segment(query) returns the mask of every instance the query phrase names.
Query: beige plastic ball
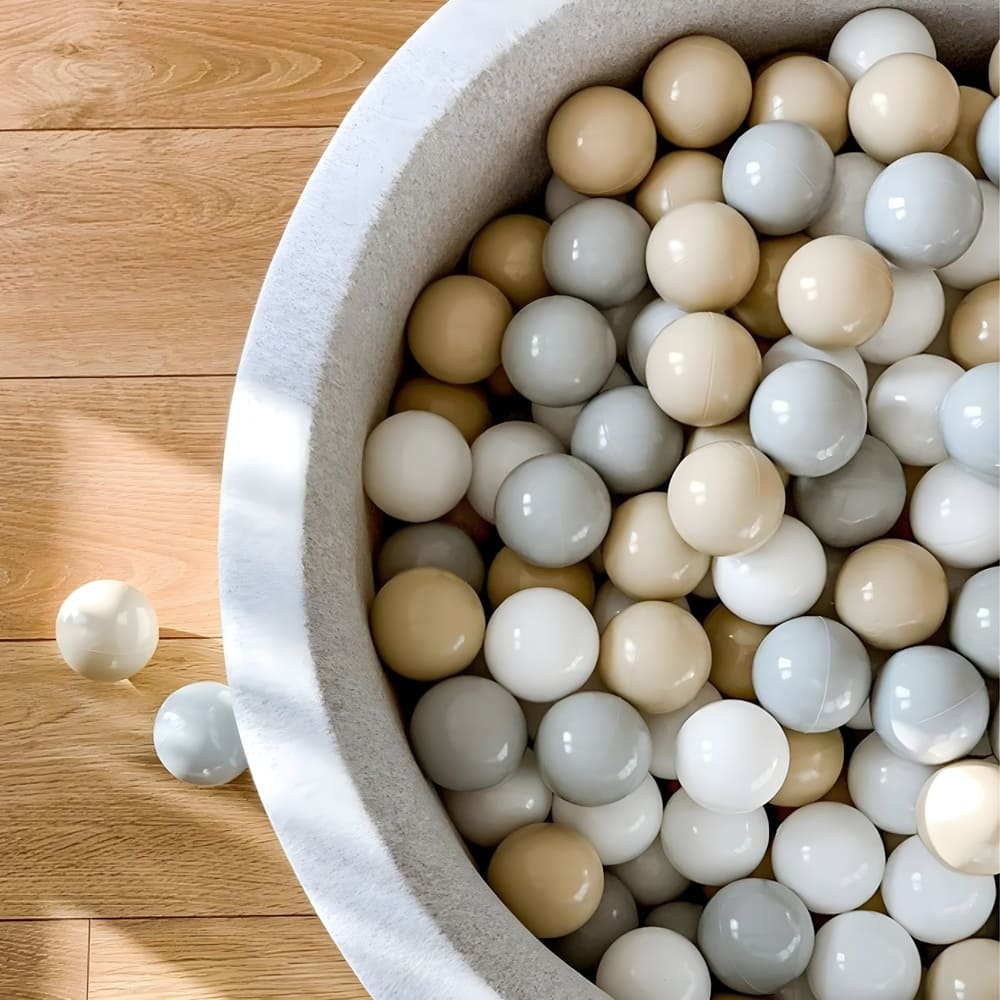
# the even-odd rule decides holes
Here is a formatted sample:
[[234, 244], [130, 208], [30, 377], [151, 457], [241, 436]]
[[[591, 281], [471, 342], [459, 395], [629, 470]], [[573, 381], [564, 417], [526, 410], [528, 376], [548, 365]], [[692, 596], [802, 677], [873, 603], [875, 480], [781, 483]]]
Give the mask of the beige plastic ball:
[[468, 268], [470, 274], [482, 278], [497, 287], [515, 307], [521, 307], [538, 298], [551, 294], [551, 289], [543, 269], [543, 246], [549, 227], [545, 220], [526, 214], [511, 214], [494, 219], [479, 232], [470, 245]]
[[491, 415], [486, 394], [479, 385], [455, 385], [425, 376], [417, 376], [403, 383], [398, 390], [392, 402], [391, 413], [397, 413], [413, 410], [429, 411], [447, 419], [455, 426], [469, 445], [491, 424]]
[[1000, 280], [994, 280], [971, 291], [961, 300], [951, 319], [948, 336], [949, 351], [953, 359], [964, 368], [968, 369], [983, 364], [1000, 361]]
[[809, 242], [809, 238], [803, 234], [790, 235], [761, 239], [759, 246], [759, 268], [754, 283], [743, 299], [731, 308], [731, 314], [755, 336], [775, 341], [788, 334], [789, 330], [779, 311], [777, 293], [780, 276], [789, 260], [795, 253]]
[[722, 186], [723, 161], [718, 157], [706, 152], [697, 150], [675, 150], [658, 159], [635, 193], [635, 206], [650, 226], [654, 226], [667, 212], [693, 202], [704, 201], [722, 202], [724, 198]]
[[65, 600], [59, 610], [56, 621], [56, 640], [61, 656], [74, 671], [91, 680], [114, 682], [132, 677], [149, 662], [158, 644], [159, 631], [156, 613], [144, 595], [134, 587], [120, 581], [103, 579], [89, 582], [74, 590]]
[[976, 178], [986, 178], [985, 173], [979, 160], [977, 149], [977, 135], [980, 123], [993, 98], [988, 92], [972, 87], [963, 86], [959, 87], [960, 97], [959, 119], [955, 134], [942, 152], [961, 162]]
[[755, 701], [756, 695], [752, 682], [752, 666], [756, 650], [772, 628], [741, 620], [720, 602], [711, 610], [705, 619], [704, 628], [709, 639], [712, 653], [712, 661], [709, 681], [724, 697]]

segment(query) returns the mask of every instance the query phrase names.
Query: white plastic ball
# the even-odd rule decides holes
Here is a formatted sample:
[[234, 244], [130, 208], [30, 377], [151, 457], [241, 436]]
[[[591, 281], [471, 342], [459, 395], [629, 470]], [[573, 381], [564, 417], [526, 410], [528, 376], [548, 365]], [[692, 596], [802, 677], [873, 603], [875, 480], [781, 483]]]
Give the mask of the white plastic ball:
[[657, 906], [676, 899], [684, 893], [690, 884], [689, 880], [675, 869], [665, 855], [660, 838], [656, 837], [651, 845], [639, 856], [611, 869], [627, 886], [635, 899], [641, 906]]
[[931, 268], [900, 268], [890, 265], [893, 288], [893, 299], [889, 314], [881, 328], [867, 341], [858, 347], [858, 353], [867, 362], [888, 365], [926, 350], [933, 341], [944, 320], [945, 312], [945, 300], [941, 280]]
[[746, 554], [714, 558], [712, 566], [712, 578], [719, 600], [738, 617], [759, 625], [773, 625], [806, 614], [822, 594], [826, 580], [826, 560], [822, 545], [812, 531], [799, 520], [785, 515], [776, 533], [760, 548]]
[[795, 810], [778, 826], [770, 852], [776, 879], [795, 892], [811, 912], [826, 914], [841, 913], [859, 907], [873, 895], [881, 882], [885, 865], [885, 849], [878, 830], [859, 810], [837, 802], [815, 802]]
[[988, 919], [995, 903], [997, 892], [994, 878], [987, 875], [969, 875], [946, 867], [926, 848], [918, 836], [912, 836], [901, 844], [889, 855], [882, 884], [882, 896], [888, 914], [918, 941], [939, 945], [951, 944], [974, 935]]
[[157, 646], [159, 637], [158, 620], [152, 607], [142, 593], [128, 584], [113, 580], [95, 580], [83, 585], [72, 592], [61, 605], [56, 620], [56, 640], [62, 658], [76, 672], [89, 679], [110, 682], [126, 679], [134, 675], [149, 662]]
[[949, 635], [953, 648], [966, 657], [987, 677], [1000, 678], [1000, 567], [994, 566], [980, 571], [969, 578], [952, 599], [951, 617]]
[[660, 836], [666, 856], [678, 871], [694, 882], [714, 886], [723, 885], [751, 874], [761, 862], [767, 850], [769, 839], [768, 817], [763, 807], [739, 814], [713, 812], [696, 803], [682, 788], [669, 798], [665, 806]]
[[980, 123], [977, 134], [977, 154], [983, 170], [994, 185], [1000, 185], [1000, 98], [996, 98], [987, 109]]
[[951, 458], [985, 477], [1000, 481], [1000, 362], [973, 366], [954, 383], [942, 402], [938, 413], [944, 447]]
[[673, 780], [677, 778], [676, 767], [677, 737], [680, 729], [690, 716], [706, 705], [721, 700], [721, 695], [713, 685], [706, 683], [688, 704], [672, 712], [660, 714], [643, 713], [643, 717], [650, 731], [652, 742], [652, 756], [649, 771], [657, 778]]
[[883, 164], [862, 152], [847, 152], [835, 156], [833, 185], [824, 208], [808, 227], [808, 235], [814, 238], [829, 235], [845, 235], [867, 242], [868, 238], [864, 223], [864, 209], [866, 196], [875, 179], [884, 168]]
[[778, 791], [787, 777], [790, 759], [788, 740], [780, 726], [770, 715], [756, 704], [737, 700], [724, 700], [707, 705], [696, 712], [681, 727], [677, 744], [677, 774], [681, 786], [695, 802], [712, 811], [724, 813], [746, 813], [765, 805]]
[[877, 8], [862, 12], [845, 23], [837, 33], [831, 45], [828, 59], [847, 79], [852, 85], [875, 63], [889, 56], [901, 53], [916, 53], [936, 58], [936, 48], [932, 37], [926, 27], [914, 16], [902, 10], [891, 8]]
[[972, 244], [966, 252], [954, 262], [938, 270], [938, 276], [945, 285], [964, 291], [969, 291], [1000, 277], [1000, 226], [996, 223], [1000, 214], [1000, 192], [994, 183], [984, 180], [976, 180], [982, 197], [983, 207], [980, 227]]
[[180, 780], [200, 786], [217, 786], [233, 781], [248, 767], [234, 715], [231, 692], [227, 686], [216, 682], [204, 681], [186, 685], [167, 697], [156, 714], [153, 727], [153, 741], [156, 754], [167, 771]]
[[587, 200], [587, 196], [580, 193], [569, 187], [561, 178], [553, 174], [547, 184], [544, 197], [546, 215], [550, 221], [554, 221], [567, 210], [575, 205]]
[[588, 679], [596, 666], [599, 650], [599, 633], [591, 613], [579, 600], [563, 590], [547, 587], [532, 587], [513, 594], [497, 607], [487, 625], [484, 644], [484, 654], [491, 676], [516, 697], [534, 702], [549, 702], [557, 700], [580, 688]]
[[611, 945], [600, 962], [596, 978], [597, 986], [615, 1000], [708, 1000], [711, 996], [711, 977], [706, 963], [696, 946], [678, 933], [659, 927], [643, 927], [626, 933]]
[[809, 360], [824, 361], [841, 369], [856, 383], [863, 396], [868, 396], [868, 376], [864, 361], [858, 350], [853, 348], [819, 349], [793, 336], [785, 336], [774, 343], [767, 351], [762, 360], [762, 376], [765, 377], [782, 365], [794, 361]]
[[594, 847], [604, 865], [618, 865], [634, 859], [643, 853], [658, 836], [662, 821], [663, 805], [659, 789], [654, 779], [648, 774], [637, 789], [616, 802], [600, 806], [579, 806], [557, 796], [553, 798], [552, 813], [553, 821], [570, 827], [587, 839]]

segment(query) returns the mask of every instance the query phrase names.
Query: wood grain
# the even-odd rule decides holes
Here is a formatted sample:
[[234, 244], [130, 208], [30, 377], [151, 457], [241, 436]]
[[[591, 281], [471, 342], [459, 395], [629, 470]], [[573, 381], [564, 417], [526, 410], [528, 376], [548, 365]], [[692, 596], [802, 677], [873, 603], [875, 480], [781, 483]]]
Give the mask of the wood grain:
[[316, 918], [248, 919], [236, 920], [191, 919], [187, 920], [94, 921], [90, 957], [90, 1000], [236, 1000], [367, 1000], [368, 996]]
[[0, 133], [0, 340], [0, 377], [203, 374], [234, 374], [259, 288], [289, 214], [333, 130], [307, 129], [139, 131], [74, 133]]
[[4, 511], [0, 551], [0, 639], [53, 638], [56, 612], [67, 593], [89, 579], [107, 577], [128, 580], [144, 592], [158, 612], [162, 635], [221, 635], [217, 593], [216, 546], [219, 481], [232, 378], [179, 378], [171, 379], [94, 379], [0, 380], [0, 510]]
[[220, 642], [216, 640], [162, 640], [152, 663], [130, 681], [104, 685], [75, 676], [59, 659], [54, 642], [6, 643], [0, 647], [5, 683], [0, 704], [0, 785], [4, 790], [3, 848], [0, 852], [0, 918], [97, 916], [112, 917], [308, 914], [310, 910], [268, 822], [248, 775], [218, 789], [201, 789], [176, 781], [159, 766], [151, 742], [152, 719], [166, 694], [194, 680], [225, 680]]
[[87, 920], [65, 920], [61, 921], [34, 921], [0, 922], [0, 996], [7, 1000], [87, 1000], [87, 976], [89, 927]]
[[440, 4], [439, 0], [287, 0], [277, 4], [249, 3], [244, 0], [7, 0], [0, 8], [0, 129], [65, 129], [137, 127], [336, 124], [392, 53]]

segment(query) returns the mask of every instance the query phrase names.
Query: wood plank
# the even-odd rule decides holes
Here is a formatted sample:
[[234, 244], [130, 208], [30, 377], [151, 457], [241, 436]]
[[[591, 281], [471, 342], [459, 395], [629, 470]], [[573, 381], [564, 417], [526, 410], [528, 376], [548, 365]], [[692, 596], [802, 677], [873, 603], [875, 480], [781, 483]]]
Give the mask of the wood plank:
[[130, 681], [104, 685], [75, 676], [60, 660], [54, 642], [0, 643], [0, 785], [4, 790], [3, 848], [0, 852], [0, 918], [99, 916], [114, 917], [306, 914], [311, 912], [276, 839], [247, 774], [228, 786], [206, 790], [175, 781], [158, 763], [151, 742], [152, 719], [167, 693], [196, 680], [225, 680], [221, 646], [218, 640], [162, 640], [152, 663]]
[[292, 208], [332, 132], [329, 128], [310, 129], [189, 130], [58, 133], [0, 133], [0, 270], [4, 292], [0, 296], [0, 377], [231, 374], [235, 371], [259, 287]]
[[316, 918], [253, 918], [232, 920], [204, 919], [93, 922], [90, 958], [90, 1000], [246, 1000], [368, 1000], [368, 996]]
[[289, 0], [276, 4], [249, 4], [242, 0], [7, 0], [0, 8], [0, 129], [51, 129], [162, 126], [302, 125], [337, 123], [392, 52], [440, 5], [441, 0]]
[[89, 929], [87, 920], [61, 920], [57, 921], [34, 921], [0, 922], [0, 995], [7, 1000], [87, 1000], [87, 974]]
[[220, 471], [232, 378], [0, 380], [0, 508], [3, 512], [3, 543], [0, 547], [0, 639], [54, 638], [55, 615], [66, 594], [87, 580], [104, 577], [124, 579], [144, 591], [158, 612], [162, 634], [221, 635], [217, 597], [216, 538]]

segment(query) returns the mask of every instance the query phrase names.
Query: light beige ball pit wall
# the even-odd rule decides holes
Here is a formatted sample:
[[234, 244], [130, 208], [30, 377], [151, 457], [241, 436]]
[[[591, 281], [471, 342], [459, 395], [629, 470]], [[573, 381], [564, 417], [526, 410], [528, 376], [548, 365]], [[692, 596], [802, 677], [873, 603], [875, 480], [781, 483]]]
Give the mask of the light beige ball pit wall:
[[[303, 193], [265, 282], [241, 364], [228, 432], [222, 499], [220, 562], [226, 660], [250, 765], [271, 820], [316, 910], [376, 1000], [486, 1000], [586, 1000], [604, 995], [555, 958], [511, 917], [476, 873], [411, 755], [385, 678], [370, 645], [365, 615], [372, 584], [360, 471], [363, 440], [387, 404], [400, 360], [403, 322], [416, 293], [433, 276], [447, 271], [477, 228], [540, 185], [546, 176], [543, 136], [549, 114], [565, 96], [588, 83], [633, 81], [656, 50], [673, 37], [695, 32], [716, 33], [754, 58], [787, 48], [825, 48], [839, 24], [867, 5], [863, 0], [764, 0], [453, 0], [402, 48], [351, 111]], [[905, 6], [926, 21], [944, 58], [985, 60], [997, 26], [994, 0], [915, 0]]]

